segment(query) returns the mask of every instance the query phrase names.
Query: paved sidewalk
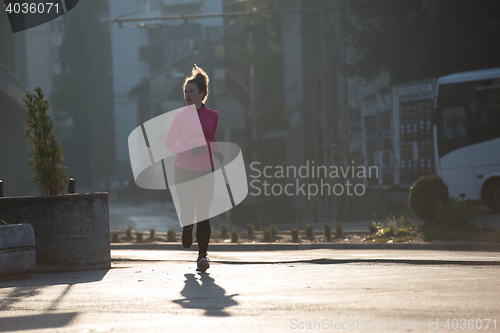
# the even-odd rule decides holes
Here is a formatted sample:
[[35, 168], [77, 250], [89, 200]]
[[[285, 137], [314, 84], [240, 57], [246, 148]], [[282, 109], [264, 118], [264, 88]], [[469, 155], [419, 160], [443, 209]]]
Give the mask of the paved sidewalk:
[[[0, 283], [0, 332], [66, 333], [129, 332], [293, 332], [318, 323], [315, 331], [377, 332], [377, 327], [402, 326], [397, 332], [431, 331], [430, 323], [438, 325], [432, 332], [450, 332], [444, 326], [447, 319], [473, 318], [482, 322], [483, 328], [479, 331], [494, 332], [500, 329], [499, 277], [500, 254], [491, 252], [366, 250], [326, 250], [239, 252], [209, 252], [212, 263], [208, 274], [196, 274], [195, 269], [196, 251], [112, 250], [112, 269], [93, 271], [51, 274], [34, 274], [28, 279]], [[496, 320], [496, 330], [491, 322], [486, 330], [486, 319]]]

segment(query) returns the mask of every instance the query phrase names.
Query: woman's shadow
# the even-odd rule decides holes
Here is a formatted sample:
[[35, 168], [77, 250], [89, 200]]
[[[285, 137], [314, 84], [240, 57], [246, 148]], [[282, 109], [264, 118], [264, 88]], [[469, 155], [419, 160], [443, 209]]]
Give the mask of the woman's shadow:
[[172, 301], [186, 308], [206, 309], [205, 316], [230, 316], [224, 309], [238, 304], [235, 300], [231, 299], [239, 294], [226, 295], [224, 289], [215, 283], [215, 280], [209, 276], [209, 273], [201, 273], [199, 281], [194, 274], [185, 274], [185, 285], [181, 293], [184, 298]]

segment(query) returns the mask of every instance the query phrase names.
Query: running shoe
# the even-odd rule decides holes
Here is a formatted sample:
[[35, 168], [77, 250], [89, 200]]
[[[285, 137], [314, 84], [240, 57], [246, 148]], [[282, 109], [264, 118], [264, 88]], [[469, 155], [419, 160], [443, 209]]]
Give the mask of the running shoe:
[[198, 259], [197, 260], [197, 268], [196, 270], [201, 272], [205, 272], [210, 266], [209, 262], [210, 262], [209, 258], [207, 256], [199, 255]]
[[190, 248], [193, 242], [193, 225], [189, 225], [191, 226], [184, 226], [182, 230], [182, 244], [184, 248]]

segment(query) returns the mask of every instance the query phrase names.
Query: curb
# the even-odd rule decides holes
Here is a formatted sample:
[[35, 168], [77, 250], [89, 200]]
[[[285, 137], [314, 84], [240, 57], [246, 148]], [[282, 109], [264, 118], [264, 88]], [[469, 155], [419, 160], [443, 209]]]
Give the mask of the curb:
[[451, 260], [429, 259], [380, 259], [376, 258], [368, 259], [355, 258], [349, 259], [332, 259], [323, 258], [319, 259], [300, 260], [288, 261], [278, 261], [274, 262], [264, 261], [243, 261], [212, 260], [215, 262], [225, 264], [232, 264], [236, 265], [245, 264], [287, 264], [304, 263], [323, 264], [321, 265], [330, 264], [338, 264], [361, 263], [372, 263], [395, 264], [431, 265], [470, 265], [493, 266], [500, 266], [500, 261], [469, 260]]
[[[459, 242], [455, 243], [388, 243], [358, 244], [266, 244], [243, 243], [235, 244], [225, 244], [215, 243], [209, 244], [209, 251], [280, 251], [297, 250], [320, 249], [355, 250], [425, 250], [448, 251], [473, 251], [500, 252], [500, 243], [478, 243]], [[184, 249], [181, 243], [166, 243], [168, 244], [155, 243], [150, 244], [144, 243], [112, 243], [110, 247], [113, 250], [176, 250], [180, 251], [184, 250], [197, 251], [198, 247], [196, 243], [189, 249]]]

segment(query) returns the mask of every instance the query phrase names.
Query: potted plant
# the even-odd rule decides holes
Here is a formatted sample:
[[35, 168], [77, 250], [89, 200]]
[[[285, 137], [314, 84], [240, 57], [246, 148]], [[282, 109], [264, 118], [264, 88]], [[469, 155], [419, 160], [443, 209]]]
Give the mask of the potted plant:
[[33, 226], [35, 237], [36, 263], [38, 271], [68, 271], [110, 268], [110, 243], [108, 193], [69, 194], [65, 189], [68, 185], [69, 179], [67, 168], [62, 166], [64, 152], [52, 132], [53, 122], [47, 112], [51, 106], [45, 99], [41, 87], [36, 87], [33, 94], [27, 94], [23, 100], [23, 105], [27, 112], [26, 122], [28, 127], [25, 136], [33, 153], [28, 162], [35, 174], [29, 177], [36, 182], [38, 191], [43, 195], [24, 197], [8, 197], [0, 198], [0, 217], [8, 223], [28, 223]]

